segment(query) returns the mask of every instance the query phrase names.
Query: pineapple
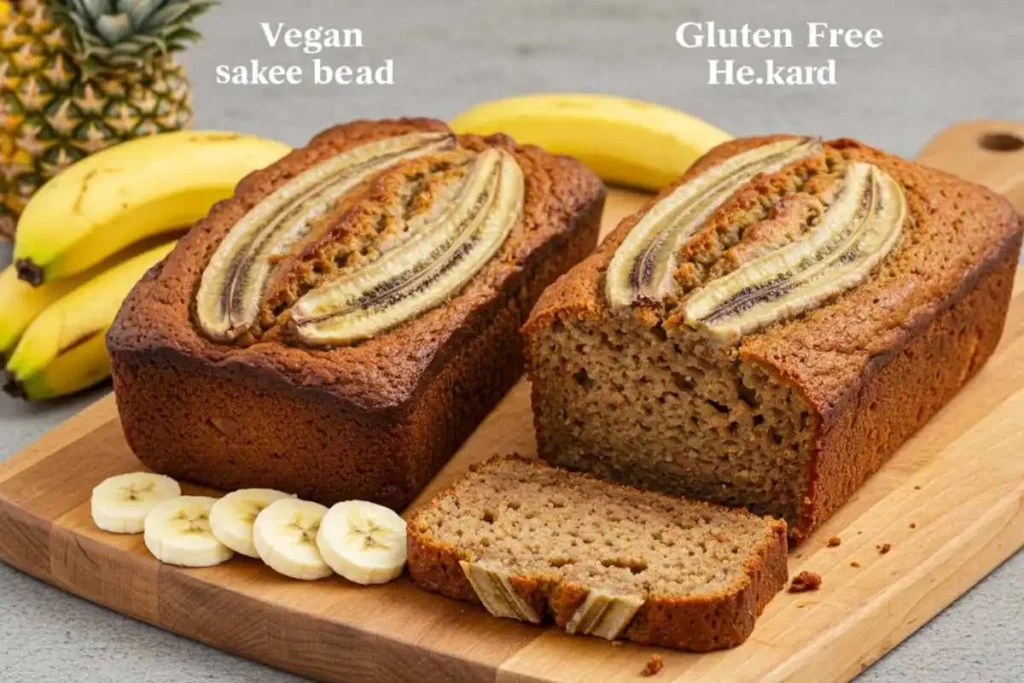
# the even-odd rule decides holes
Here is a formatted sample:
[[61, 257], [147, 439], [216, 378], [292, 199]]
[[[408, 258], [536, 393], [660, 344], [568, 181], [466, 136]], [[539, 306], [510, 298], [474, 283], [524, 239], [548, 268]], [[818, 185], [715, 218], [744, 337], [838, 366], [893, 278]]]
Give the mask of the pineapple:
[[0, 0], [0, 236], [12, 239], [18, 216], [31, 195], [47, 180], [80, 158], [127, 139], [186, 127], [192, 120], [191, 89], [183, 68], [172, 55], [200, 36], [189, 27], [196, 17], [216, 3], [203, 0]]

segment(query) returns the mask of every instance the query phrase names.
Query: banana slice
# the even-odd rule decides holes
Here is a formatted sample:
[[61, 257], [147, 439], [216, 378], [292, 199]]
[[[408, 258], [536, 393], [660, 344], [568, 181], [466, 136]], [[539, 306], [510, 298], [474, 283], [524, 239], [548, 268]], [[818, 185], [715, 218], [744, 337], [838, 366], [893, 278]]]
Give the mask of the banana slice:
[[253, 558], [259, 558], [253, 540], [253, 526], [257, 517], [264, 509], [277, 500], [292, 497], [288, 494], [270, 489], [242, 489], [228, 494], [216, 502], [211, 509], [209, 520], [212, 532], [219, 541], [235, 552]]
[[302, 580], [314, 580], [329, 576], [333, 571], [324, 561], [317, 546], [316, 539], [327, 508], [316, 503], [286, 497], [273, 502], [257, 516], [253, 529], [253, 541], [258, 554], [265, 564], [283, 575]]
[[93, 489], [91, 504], [92, 517], [96, 526], [102, 530], [114, 533], [135, 534], [143, 532], [145, 519], [148, 513], [161, 502], [181, 496], [181, 489], [177, 482], [167, 476], [143, 472], [118, 475], [107, 479]]
[[202, 496], [182, 496], [158, 503], [145, 518], [144, 540], [147, 547], [156, 558], [165, 563], [188, 567], [205, 567], [217, 565], [231, 558], [234, 552], [218, 541], [211, 531], [209, 517], [215, 498]]
[[402, 572], [406, 559], [406, 522], [391, 510], [380, 505], [364, 501], [349, 501], [334, 505], [324, 518], [317, 536], [317, 545], [323, 558], [334, 571], [350, 581], [364, 585], [385, 583], [398, 577]]

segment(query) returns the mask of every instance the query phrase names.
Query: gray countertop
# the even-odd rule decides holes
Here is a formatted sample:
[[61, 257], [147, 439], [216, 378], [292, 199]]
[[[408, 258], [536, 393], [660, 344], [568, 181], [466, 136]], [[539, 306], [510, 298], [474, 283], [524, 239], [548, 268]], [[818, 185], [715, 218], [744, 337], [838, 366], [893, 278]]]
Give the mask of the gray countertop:
[[[854, 137], [905, 156], [913, 156], [934, 133], [961, 119], [1024, 117], [1023, 3], [1016, 0], [958, 3], [941, 0], [904, 0], [724, 2], [520, 0], [516, 2], [384, 2], [227, 0], [200, 21], [206, 40], [190, 52], [187, 60], [194, 85], [198, 127], [242, 130], [299, 144], [322, 128], [346, 119], [395, 115], [430, 115], [447, 118], [475, 102], [532, 91], [595, 91], [642, 98], [688, 110], [737, 135], [787, 131]], [[58, 591], [0, 564], [0, 681], [282, 681], [294, 678], [152, 628]], [[862, 681], [1024, 681], [1024, 554], [1019, 553], [861, 676]], [[218, 64], [308, 64], [315, 57], [335, 66], [395, 62], [394, 86], [229, 86], [215, 84], [214, 71]], [[758, 64], [768, 57], [785, 64], [820, 64], [836, 58], [837, 85], [816, 87], [706, 86], [709, 57]], [[106, 387], [53, 405], [28, 405], [0, 396], [0, 459], [6, 458], [110, 389]], [[791, 28], [798, 46], [788, 49], [683, 49], [674, 42], [675, 27], [684, 21], [714, 21], [721, 27]], [[268, 47], [258, 26], [262, 20], [300, 27], [360, 27], [365, 47], [307, 55], [298, 50]], [[877, 49], [809, 49], [801, 47], [807, 21], [824, 21], [837, 28], [881, 28], [885, 44]], [[0, 263], [7, 263], [8, 253], [0, 247]]]

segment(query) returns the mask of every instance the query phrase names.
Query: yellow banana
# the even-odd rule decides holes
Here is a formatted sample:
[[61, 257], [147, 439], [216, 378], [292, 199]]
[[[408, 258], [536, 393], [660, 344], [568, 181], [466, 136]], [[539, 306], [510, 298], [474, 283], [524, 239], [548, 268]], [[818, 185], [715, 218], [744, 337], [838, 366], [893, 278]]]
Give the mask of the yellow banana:
[[40, 312], [53, 302], [83, 282], [80, 276], [45, 284], [39, 287], [35, 287], [19, 279], [14, 265], [10, 265], [0, 273], [0, 356], [6, 357], [12, 350], [20, 336]]
[[98, 359], [97, 345], [103, 346], [103, 339], [129, 291], [148, 269], [164, 258], [174, 246], [173, 241], [137, 255], [97, 275], [59, 299], [40, 313], [28, 327], [8, 361], [6, 369], [8, 381], [4, 388], [9, 393], [30, 398], [48, 395], [73, 387], [80, 389], [105, 377], [109, 369], [105, 360]]
[[81, 273], [34, 287], [19, 278], [14, 264], [0, 271], [0, 366], [13, 350], [19, 338], [35, 317], [51, 304], [75, 288], [115, 265], [167, 241], [169, 237], [164, 236], [141, 241]]
[[732, 138], [727, 133], [700, 119], [661, 105], [607, 95], [587, 94], [535, 94], [488, 102], [472, 108], [456, 117], [449, 125], [458, 133], [488, 134], [498, 132], [508, 133], [520, 143], [536, 144], [553, 153], [571, 155], [583, 162], [603, 179], [613, 183], [648, 190], [658, 190], [679, 176], [697, 159], [713, 147]]
[[8, 392], [31, 401], [43, 400], [71, 394], [87, 388], [106, 379], [110, 373], [110, 364], [105, 342], [106, 328], [86, 340], [56, 357], [40, 371], [22, 380], [10, 380], [5, 388]]
[[139, 138], [112, 147], [81, 160], [46, 183], [28, 203], [19, 221], [14, 257], [20, 277], [35, 285], [80, 272], [138, 240], [191, 224], [206, 214], [214, 203], [231, 195], [239, 180], [253, 170], [269, 165], [290, 150], [282, 143], [242, 134], [211, 131], [178, 131]]

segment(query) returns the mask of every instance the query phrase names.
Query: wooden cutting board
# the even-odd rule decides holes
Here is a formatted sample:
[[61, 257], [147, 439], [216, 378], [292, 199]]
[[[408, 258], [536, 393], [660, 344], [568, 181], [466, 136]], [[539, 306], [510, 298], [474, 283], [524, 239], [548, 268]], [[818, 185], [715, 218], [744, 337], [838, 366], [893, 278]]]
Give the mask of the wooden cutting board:
[[[257, 562], [239, 557], [213, 569], [185, 570], [158, 563], [146, 552], [141, 536], [117, 536], [98, 531], [89, 520], [90, 488], [110, 475], [142, 469], [123, 439], [112, 396], [103, 399], [0, 466], [0, 558], [42, 580], [130, 616], [236, 654], [318, 679], [354, 681], [570, 681], [582, 683], [637, 680], [651, 653], [660, 652], [666, 664], [657, 681], [842, 681], [854, 676], [936, 614], [1024, 544], [1024, 277], [1018, 277], [1002, 345], [976, 378], [790, 558], [789, 571], [813, 570], [825, 578], [819, 592], [778, 595], [770, 604], [747, 643], [730, 651], [699, 655], [607, 642], [489, 617], [483, 609], [420, 591], [405, 578], [381, 587], [358, 587], [338, 577], [311, 584], [282, 578]], [[936, 138], [921, 155], [920, 161], [950, 170], [1004, 192], [1024, 209], [1024, 123], [978, 122], [956, 126]], [[522, 381], [487, 419], [417, 501], [421, 503], [475, 462], [498, 452], [535, 452], [527, 386]], [[616, 190], [610, 197], [604, 225], [606, 231], [647, 197]], [[839, 547], [827, 549], [825, 540], [834, 535], [843, 539]], [[892, 544], [886, 555], [876, 547]]]

